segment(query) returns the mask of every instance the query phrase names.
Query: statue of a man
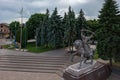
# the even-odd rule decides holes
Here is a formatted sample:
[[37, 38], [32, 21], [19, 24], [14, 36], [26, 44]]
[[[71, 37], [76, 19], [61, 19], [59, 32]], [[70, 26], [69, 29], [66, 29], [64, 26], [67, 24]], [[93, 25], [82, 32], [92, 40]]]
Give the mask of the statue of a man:
[[[84, 54], [85, 58], [86, 58], [90, 57], [88, 58], [92, 59], [93, 57], [93, 49], [91, 49], [88, 43], [91, 38], [93, 37], [94, 33], [92, 31], [84, 29], [82, 29], [81, 32], [82, 44], [83, 44]], [[91, 34], [89, 36], [85, 36], [84, 33], [85, 32], [89, 32]], [[85, 64], [86, 62], [87, 59], [85, 60]], [[91, 62], [92, 62], [93, 61], [91, 61]]]
[[[95, 33], [89, 30], [83, 29], [81, 31], [81, 36], [83, 43], [88, 44], [88, 42], [93, 36], [94, 34]], [[87, 32], [91, 33], [91, 35], [90, 36], [86, 36], [82, 33]]]
[[[81, 32], [81, 38], [83, 39], [79, 40], [75, 40], [75, 42], [73, 43], [76, 49], [76, 52], [72, 54], [71, 61], [73, 61], [74, 56], [77, 56], [75, 55], [80, 56], [80, 67], [82, 65], [82, 61], [84, 61], [85, 64], [87, 60], [90, 59], [91, 59], [91, 65], [93, 62], [93, 54], [94, 50], [91, 48], [90, 47], [88, 43], [91, 38], [93, 37], [94, 33], [93, 32], [88, 30], [82, 29]], [[91, 34], [88, 36], [84, 35], [84, 32], [88, 32]]]

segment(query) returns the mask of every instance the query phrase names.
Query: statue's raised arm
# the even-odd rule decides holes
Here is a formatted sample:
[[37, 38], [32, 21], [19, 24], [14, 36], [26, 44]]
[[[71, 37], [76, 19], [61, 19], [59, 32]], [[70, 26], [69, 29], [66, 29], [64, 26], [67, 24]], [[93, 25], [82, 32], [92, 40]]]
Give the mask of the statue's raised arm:
[[[94, 34], [95, 33], [89, 30], [83, 29], [81, 31], [81, 36], [82, 40], [84, 40], [85, 42], [89, 41], [93, 36]], [[90, 36], [86, 36], [82, 33], [87, 32], [91, 33], [91, 35]]]

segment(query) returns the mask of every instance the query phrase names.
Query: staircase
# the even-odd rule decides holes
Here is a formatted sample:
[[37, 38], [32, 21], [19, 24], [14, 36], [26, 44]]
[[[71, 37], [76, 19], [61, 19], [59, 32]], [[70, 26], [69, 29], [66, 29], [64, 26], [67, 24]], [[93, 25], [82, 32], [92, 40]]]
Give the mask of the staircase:
[[58, 76], [62, 76], [64, 70], [67, 66], [68, 63], [69, 65], [69, 58], [67, 57], [59, 57], [43, 56], [26, 56], [20, 55], [22, 56], [18, 55], [3, 55], [1, 56], [0, 57], [0, 71], [15, 71], [24, 72], [28, 72], [43, 73], [54, 73], [60, 75]]

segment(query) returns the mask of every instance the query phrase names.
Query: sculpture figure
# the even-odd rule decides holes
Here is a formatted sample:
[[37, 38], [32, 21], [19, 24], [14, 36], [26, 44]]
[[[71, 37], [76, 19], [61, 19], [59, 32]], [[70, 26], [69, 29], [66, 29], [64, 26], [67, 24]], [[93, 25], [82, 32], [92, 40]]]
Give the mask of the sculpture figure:
[[[91, 38], [93, 37], [94, 33], [92, 31], [84, 29], [82, 29], [81, 32], [81, 37], [82, 39], [81, 40], [77, 40], [73, 43], [76, 49], [76, 51], [77, 52], [73, 53], [71, 60], [72, 62], [74, 57], [75, 56], [77, 56], [75, 55], [80, 56], [80, 65], [81, 67], [83, 60], [85, 64], [87, 60], [90, 59], [91, 61], [91, 65], [93, 62], [93, 58], [94, 50], [91, 48], [90, 47], [88, 43]], [[85, 32], [88, 32], [92, 35], [89, 36], [85, 36], [83, 33]]]

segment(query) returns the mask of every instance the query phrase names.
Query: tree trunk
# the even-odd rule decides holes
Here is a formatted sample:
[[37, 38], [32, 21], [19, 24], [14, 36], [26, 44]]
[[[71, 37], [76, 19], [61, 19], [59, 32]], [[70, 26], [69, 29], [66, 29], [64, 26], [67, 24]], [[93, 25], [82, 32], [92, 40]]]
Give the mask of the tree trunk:
[[109, 59], [110, 66], [112, 66], [112, 58]]

